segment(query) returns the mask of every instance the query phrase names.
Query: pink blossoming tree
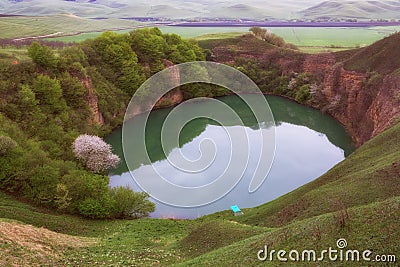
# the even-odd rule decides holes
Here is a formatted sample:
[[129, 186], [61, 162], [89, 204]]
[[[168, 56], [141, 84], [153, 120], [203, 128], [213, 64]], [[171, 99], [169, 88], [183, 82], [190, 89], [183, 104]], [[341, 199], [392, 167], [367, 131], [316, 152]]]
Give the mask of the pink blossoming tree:
[[100, 173], [105, 171], [110, 168], [116, 167], [120, 163], [120, 158], [116, 155], [112, 153], [111, 146], [105, 142], [99, 137], [85, 134], [86, 135], [81, 135], [74, 141], [73, 146], [73, 151], [76, 157], [84, 163], [86, 167], [96, 173]]

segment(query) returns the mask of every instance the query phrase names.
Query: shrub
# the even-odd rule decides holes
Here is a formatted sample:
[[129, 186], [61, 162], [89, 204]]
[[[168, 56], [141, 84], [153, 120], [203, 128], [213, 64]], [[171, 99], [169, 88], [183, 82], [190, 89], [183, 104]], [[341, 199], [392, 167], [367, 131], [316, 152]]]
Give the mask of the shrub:
[[303, 103], [310, 99], [311, 95], [310, 90], [310, 85], [306, 84], [306, 85], [301, 86], [297, 92], [296, 93], [295, 98], [297, 102]]
[[82, 202], [79, 206], [79, 213], [84, 216], [93, 219], [101, 219], [109, 217], [110, 212], [109, 209], [109, 205], [103, 201], [98, 201], [100, 200], [92, 198], [88, 198]]
[[75, 212], [79, 211], [79, 206], [85, 199], [89, 198], [96, 199], [100, 196], [104, 196], [109, 194], [109, 178], [105, 176], [94, 174], [84, 170], [75, 170], [65, 175], [61, 178], [61, 182], [66, 188], [59, 188], [59, 191], [57, 193], [58, 198], [62, 197], [67, 194], [68, 198], [70, 198], [70, 202], [68, 205], [68, 210], [71, 212]]
[[113, 154], [111, 150], [111, 146], [103, 141], [100, 137], [88, 135], [84, 134], [86, 135], [81, 135], [74, 141], [73, 146], [73, 151], [75, 155], [78, 159], [83, 161], [87, 168], [97, 173], [103, 172], [110, 168], [116, 167], [119, 163], [120, 159], [117, 155]]
[[154, 203], [148, 200], [149, 194], [142, 192], [135, 192], [128, 187], [115, 187], [110, 190], [112, 198], [114, 202], [113, 212], [113, 217], [118, 218], [136, 218], [147, 217], [149, 213], [154, 211], [155, 207]]

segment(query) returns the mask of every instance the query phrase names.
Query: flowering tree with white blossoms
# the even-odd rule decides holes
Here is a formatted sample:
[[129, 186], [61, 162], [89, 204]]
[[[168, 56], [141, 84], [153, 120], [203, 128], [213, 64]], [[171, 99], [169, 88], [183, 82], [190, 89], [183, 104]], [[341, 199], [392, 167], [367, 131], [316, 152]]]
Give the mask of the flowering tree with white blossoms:
[[116, 155], [112, 153], [111, 146], [102, 140], [100, 137], [85, 134], [78, 137], [73, 144], [73, 151], [76, 157], [80, 160], [85, 164], [87, 168], [97, 173], [103, 172], [110, 168], [116, 167], [120, 163], [120, 158]]

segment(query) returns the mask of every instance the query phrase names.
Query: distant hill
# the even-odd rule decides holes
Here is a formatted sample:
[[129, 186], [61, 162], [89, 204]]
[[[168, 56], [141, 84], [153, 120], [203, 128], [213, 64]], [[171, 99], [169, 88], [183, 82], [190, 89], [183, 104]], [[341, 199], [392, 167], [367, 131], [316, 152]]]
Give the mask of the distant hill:
[[263, 9], [244, 4], [238, 4], [234, 5], [225, 7], [219, 7], [213, 10], [208, 14], [206, 14], [207, 17], [228, 18], [241, 18], [258, 19], [258, 20], [262, 19], [271, 18], [267, 9]]
[[34, 16], [41, 15], [53, 15], [63, 13], [67, 13], [82, 17], [89, 18], [99, 17], [104, 18], [139, 17], [147, 17], [177, 19], [210, 18], [248, 19], [261, 20], [266, 18], [271, 19], [303, 19], [326, 18], [350, 18], [367, 19], [371, 18], [382, 19], [400, 18], [400, 1], [391, 0], [377, 1], [360, 0], [342, 1], [334, 0], [326, 1], [318, 0], [304, 1], [284, 0], [277, 2], [267, 2], [259, 0], [249, 0], [241, 1], [237, 0], [223, 1], [212, 1], [174, 0], [170, 1], [162, 0], [147, 1], [143, 0], [130, 1], [126, 0], [20, 0], [14, 1], [0, 0], [0, 14], [8, 14]]
[[4, 39], [19, 37], [25, 37], [40, 36], [57, 33], [62, 34], [72, 34], [80, 32], [85, 32], [102, 31], [116, 29], [130, 29], [138, 25], [139, 22], [127, 20], [111, 19], [106, 19], [96, 20], [80, 17], [73, 15], [61, 14], [63, 15], [34, 16], [26, 16], [8, 17], [0, 18], [0, 38], [6, 38]]
[[400, 19], [400, 1], [393, 1], [389, 0], [379, 1], [337, 1], [333, 0], [331, 1], [326, 1], [312, 7], [306, 9], [300, 12], [301, 15], [306, 18], [347, 18], [370, 19]]

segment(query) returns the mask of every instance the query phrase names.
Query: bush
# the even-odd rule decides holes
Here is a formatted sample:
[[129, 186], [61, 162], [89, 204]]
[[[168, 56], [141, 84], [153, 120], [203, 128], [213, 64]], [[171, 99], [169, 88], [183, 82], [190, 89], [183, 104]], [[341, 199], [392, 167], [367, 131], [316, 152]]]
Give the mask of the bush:
[[68, 204], [68, 210], [71, 212], [75, 212], [79, 211], [79, 205], [88, 198], [97, 199], [101, 196], [108, 195], [109, 191], [109, 178], [105, 176], [94, 174], [84, 170], [75, 170], [65, 175], [61, 178], [61, 182], [66, 188], [59, 188], [57, 195], [58, 199], [66, 195], [70, 198], [70, 204]]
[[111, 198], [113, 199], [114, 203], [112, 214], [113, 218], [136, 218], [147, 217], [149, 213], [154, 211], [155, 207], [154, 203], [148, 200], [149, 194], [142, 192], [135, 192], [128, 187], [115, 187], [110, 190], [111, 194]]
[[299, 103], [304, 103], [308, 100], [309, 100], [311, 96], [310, 91], [310, 85], [306, 84], [306, 85], [301, 86], [297, 92], [296, 93], [295, 97], [296, 101], [301, 102]]
[[74, 141], [73, 146], [73, 151], [75, 155], [78, 159], [83, 161], [87, 168], [97, 173], [103, 172], [110, 168], [115, 167], [120, 163], [120, 159], [117, 155], [113, 154], [111, 150], [111, 146], [103, 141], [100, 137], [88, 135], [84, 134], [86, 135], [81, 135]]
[[259, 39], [267, 42], [278, 47], [281, 47], [289, 49], [298, 50], [298, 48], [293, 44], [286, 43], [282, 37], [278, 36], [270, 31], [269, 30], [258, 27], [252, 27], [248, 30], [253, 33], [255, 37]]
[[93, 219], [101, 219], [109, 217], [110, 212], [109, 207], [110, 206], [103, 202], [105, 201], [100, 201], [96, 199], [92, 198], [88, 198], [82, 202], [79, 206], [79, 213], [84, 216]]

